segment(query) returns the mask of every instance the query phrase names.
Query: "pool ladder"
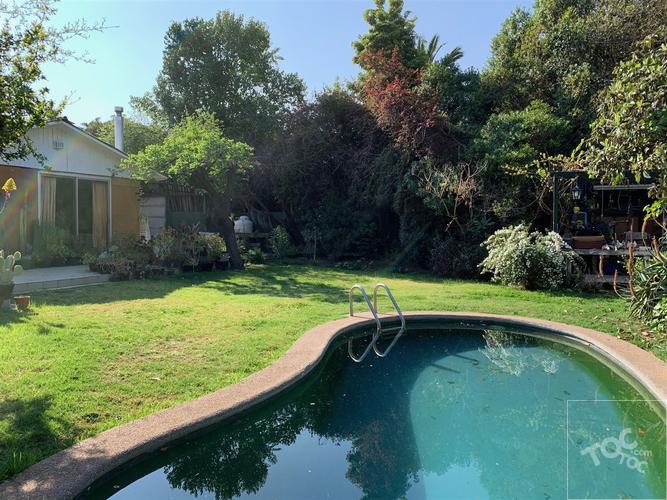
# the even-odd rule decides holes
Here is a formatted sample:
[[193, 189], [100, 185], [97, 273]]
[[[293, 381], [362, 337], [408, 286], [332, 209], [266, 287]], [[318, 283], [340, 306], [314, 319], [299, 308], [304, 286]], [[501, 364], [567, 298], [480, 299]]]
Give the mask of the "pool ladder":
[[[356, 284], [351, 287], [349, 291], [349, 312], [350, 316], [354, 316], [353, 301], [353, 295], [355, 290], [359, 290], [369, 309], [372, 315], [376, 325], [376, 330], [372, 337], [371, 341], [359, 357], [353, 353], [352, 338], [348, 342], [348, 353], [352, 360], [359, 363], [369, 354], [372, 348], [376, 355], [383, 358], [387, 356], [398, 340], [406, 332], [406, 321], [388, 286], [382, 283], [379, 283], [374, 286], [372, 303], [363, 286]], [[397, 327], [383, 328], [378, 312], [377, 306], [378, 292], [380, 289], [384, 289], [390, 301], [400, 320], [401, 325]], [[399, 330], [391, 342], [382, 352], [378, 345], [378, 341], [385, 332]]]

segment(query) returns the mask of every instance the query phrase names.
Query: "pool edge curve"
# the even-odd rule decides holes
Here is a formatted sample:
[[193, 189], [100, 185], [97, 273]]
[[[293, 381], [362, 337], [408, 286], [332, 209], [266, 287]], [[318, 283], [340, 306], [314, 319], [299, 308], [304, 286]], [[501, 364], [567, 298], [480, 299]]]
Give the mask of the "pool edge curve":
[[[110, 473], [125, 463], [249, 408], [291, 387], [312, 371], [319, 363], [334, 340], [349, 330], [373, 322], [369, 315], [357, 315], [325, 323], [309, 330], [296, 340], [286, 353], [269, 366], [232, 385], [192, 400], [107, 430], [48, 457], [0, 484], [0, 498], [24, 499], [47, 498], [51, 500], [70, 499], [82, 494], [96, 481]], [[465, 312], [405, 312], [405, 317], [412, 320], [433, 319], [479, 322], [488, 321], [497, 325], [534, 328], [583, 343], [628, 373], [659, 401], [667, 402], [667, 364], [647, 351], [615, 337], [589, 329], [545, 320], [524, 317]]]

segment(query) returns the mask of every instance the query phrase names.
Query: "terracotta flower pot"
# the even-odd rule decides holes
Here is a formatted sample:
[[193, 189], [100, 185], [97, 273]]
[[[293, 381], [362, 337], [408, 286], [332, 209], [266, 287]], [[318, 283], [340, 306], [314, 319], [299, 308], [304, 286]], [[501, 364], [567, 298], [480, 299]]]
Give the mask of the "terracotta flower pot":
[[12, 281], [11, 283], [0, 284], [0, 304], [11, 297], [15, 285]]
[[15, 302], [19, 310], [24, 311], [30, 308], [31, 304], [31, 296], [24, 295], [20, 295], [14, 297]]

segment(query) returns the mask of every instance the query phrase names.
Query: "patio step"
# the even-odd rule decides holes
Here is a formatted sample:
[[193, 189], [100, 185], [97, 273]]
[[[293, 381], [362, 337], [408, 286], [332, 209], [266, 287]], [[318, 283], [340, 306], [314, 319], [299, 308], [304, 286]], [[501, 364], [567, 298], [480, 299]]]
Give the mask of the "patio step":
[[16, 277], [13, 295], [23, 294], [37, 291], [58, 289], [99, 284], [109, 281], [110, 276], [90, 272], [86, 266], [66, 266], [62, 267], [58, 267], [26, 270], [23, 274]]

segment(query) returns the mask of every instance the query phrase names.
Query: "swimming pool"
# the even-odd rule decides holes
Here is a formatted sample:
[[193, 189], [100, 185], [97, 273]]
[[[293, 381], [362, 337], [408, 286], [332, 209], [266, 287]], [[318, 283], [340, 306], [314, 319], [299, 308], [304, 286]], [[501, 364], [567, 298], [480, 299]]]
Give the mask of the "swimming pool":
[[370, 356], [358, 364], [348, 358], [346, 339], [353, 336], [362, 349], [367, 331], [358, 328], [335, 340], [316, 369], [297, 385], [262, 404], [118, 470], [87, 494], [90, 498], [137, 499], [158, 498], [376, 498], [380, 499], [510, 498], [664, 498], [666, 489], [665, 468], [665, 408], [625, 373], [572, 342], [538, 330], [487, 324], [443, 324], [431, 321], [412, 325], [386, 358]]

